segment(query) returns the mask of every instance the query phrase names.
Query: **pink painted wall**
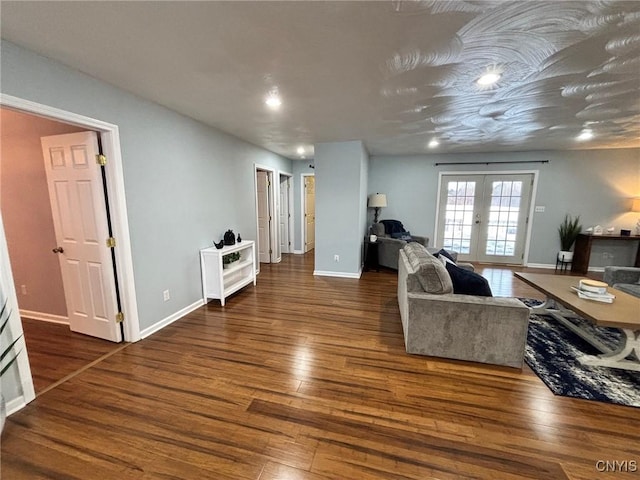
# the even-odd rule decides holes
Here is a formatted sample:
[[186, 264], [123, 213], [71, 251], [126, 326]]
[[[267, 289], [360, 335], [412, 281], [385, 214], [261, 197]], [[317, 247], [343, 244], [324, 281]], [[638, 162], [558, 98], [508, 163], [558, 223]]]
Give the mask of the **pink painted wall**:
[[[1, 108], [0, 113], [0, 207], [5, 228], [12, 270], [20, 309], [65, 317], [67, 313], [58, 257], [52, 251], [56, 244], [45, 170], [40, 141], [40, 137], [81, 131], [81, 128]], [[22, 285], [26, 286], [27, 294], [22, 293]]]

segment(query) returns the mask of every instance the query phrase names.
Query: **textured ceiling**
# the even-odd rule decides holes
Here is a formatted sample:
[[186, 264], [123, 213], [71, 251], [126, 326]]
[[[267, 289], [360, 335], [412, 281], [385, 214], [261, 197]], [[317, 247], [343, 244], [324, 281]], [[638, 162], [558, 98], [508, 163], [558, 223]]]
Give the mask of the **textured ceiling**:
[[[441, 142], [436, 152], [471, 152], [640, 147], [640, 1], [435, 1], [327, 2], [2, 2], [1, 29], [2, 37], [282, 155], [298, 159], [297, 147], [321, 142], [362, 140], [371, 154], [417, 154], [431, 151], [426, 144], [435, 137]], [[501, 71], [503, 77], [491, 88], [480, 89], [474, 81], [489, 69]], [[276, 89], [284, 101], [279, 111], [271, 111], [263, 104], [266, 93]], [[594, 139], [578, 143], [575, 138], [585, 127], [593, 131]]]

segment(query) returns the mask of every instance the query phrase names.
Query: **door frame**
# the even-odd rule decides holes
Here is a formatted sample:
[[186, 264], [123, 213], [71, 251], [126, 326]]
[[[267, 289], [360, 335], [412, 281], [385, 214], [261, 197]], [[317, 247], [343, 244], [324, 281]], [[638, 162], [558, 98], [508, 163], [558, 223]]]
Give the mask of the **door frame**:
[[[9, 95], [0, 94], [0, 106], [17, 110], [99, 132], [103, 151], [109, 160], [105, 172], [107, 179], [107, 189], [112, 226], [114, 236], [117, 240], [117, 246], [114, 250], [116, 267], [118, 274], [118, 284], [123, 312], [125, 316], [124, 327], [124, 342], [136, 342], [141, 339], [133, 267], [131, 244], [125, 194], [124, 178], [120, 142], [119, 129], [117, 125]], [[0, 249], [7, 249], [6, 242], [0, 245]]]
[[[279, 212], [274, 212], [274, 207], [276, 199], [274, 194], [276, 190], [274, 187], [274, 179], [276, 171], [274, 168], [254, 163], [254, 189], [255, 211], [256, 233], [255, 231], [256, 245], [256, 255], [259, 255], [259, 241], [258, 234], [259, 230], [258, 217], [258, 171], [263, 171], [267, 172], [267, 177], [270, 184], [268, 191], [268, 198], [269, 202], [268, 209], [271, 220], [269, 223], [269, 240], [272, 246], [276, 246], [278, 241], [277, 229], [273, 227], [277, 222], [274, 220], [278, 220]], [[272, 247], [270, 257], [270, 263], [277, 263], [276, 252]], [[259, 260], [257, 263], [259, 273], [260, 265]]]
[[439, 172], [438, 181], [438, 185], [436, 195], [436, 205], [434, 230], [434, 246], [438, 246], [438, 230], [441, 192], [443, 177], [449, 175], [524, 175], [529, 174], [533, 175], [533, 184], [531, 188], [531, 198], [528, 215], [526, 224], [522, 265], [527, 267], [530, 248], [530, 244], [533, 220], [533, 216], [537, 194], [539, 170], [503, 170], [469, 171], [462, 170], [458, 171], [445, 171]]
[[[280, 200], [281, 193], [280, 190], [282, 177], [287, 177], [288, 184], [287, 207], [289, 216], [287, 220], [288, 240], [289, 247], [287, 248], [287, 252], [278, 251], [280, 260], [281, 260], [281, 253], [293, 253], [293, 221], [294, 215], [292, 214], [293, 210], [293, 197], [292, 193], [293, 187], [293, 174], [288, 172], [278, 171], [277, 199]], [[278, 203], [277, 213], [279, 221], [280, 219], [280, 209]], [[279, 241], [278, 246], [281, 245]]]
[[311, 176], [315, 177], [315, 173], [302, 173], [301, 176], [300, 188], [301, 202], [300, 222], [301, 226], [301, 248], [300, 250], [302, 254], [305, 254], [306, 234], [305, 223], [306, 197], [305, 193], [304, 184], [305, 177], [309, 177]]
[[[7, 399], [6, 410], [7, 416], [21, 409], [35, 399], [35, 392], [26, 343], [23, 331], [22, 322], [19, 314], [9, 316], [9, 321], [7, 328], [11, 335], [12, 340], [20, 337], [14, 347], [14, 351], [20, 352], [15, 363], [11, 368], [17, 368], [18, 374], [18, 382], [21, 388], [22, 394], [13, 399]], [[0, 268], [0, 286], [6, 286], [5, 294], [10, 311], [15, 312], [19, 312], [16, 290], [11, 268]], [[1, 213], [0, 214], [0, 265], [10, 267], [10, 261], [6, 238]]]

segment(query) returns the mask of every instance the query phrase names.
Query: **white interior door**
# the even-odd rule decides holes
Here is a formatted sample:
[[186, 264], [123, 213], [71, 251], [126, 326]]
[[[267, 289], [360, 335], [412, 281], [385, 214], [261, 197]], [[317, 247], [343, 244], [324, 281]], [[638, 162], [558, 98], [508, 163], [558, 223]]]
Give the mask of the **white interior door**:
[[270, 236], [269, 225], [270, 221], [269, 208], [269, 203], [268, 172], [259, 170], [256, 172], [257, 178], [257, 201], [258, 223], [258, 250], [259, 262], [264, 263], [271, 263], [270, 246]]
[[120, 328], [116, 321], [117, 307], [115, 280], [111, 251], [107, 244], [109, 235], [101, 167], [96, 161], [98, 150], [97, 134], [93, 132], [81, 132], [70, 134], [46, 137], [41, 139], [57, 244], [51, 247], [59, 258], [70, 326], [73, 331], [117, 342], [122, 340]]
[[280, 178], [279, 213], [279, 249], [280, 253], [290, 253], [289, 221], [290, 221], [289, 203], [290, 187], [290, 177], [282, 175]]
[[478, 174], [476, 175], [444, 175], [441, 184], [438, 235], [444, 248], [459, 252], [459, 260], [499, 263], [522, 264], [526, 239], [526, 231], [532, 191], [533, 174]]
[[305, 204], [304, 208], [305, 228], [305, 237], [304, 252], [307, 252], [315, 248], [315, 177], [311, 175], [304, 177]]

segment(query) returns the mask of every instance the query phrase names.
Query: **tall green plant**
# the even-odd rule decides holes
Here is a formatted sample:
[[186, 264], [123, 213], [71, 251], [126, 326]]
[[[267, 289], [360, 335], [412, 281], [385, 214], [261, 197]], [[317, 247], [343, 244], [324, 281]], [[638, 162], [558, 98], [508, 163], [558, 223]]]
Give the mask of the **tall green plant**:
[[[0, 352], [0, 365], [2, 365], [0, 372], [0, 377], [10, 368], [17, 359], [20, 352], [16, 353], [5, 365], [4, 362], [5, 358], [9, 356], [12, 352], [14, 347], [21, 337], [19, 336], [5, 348], [3, 347]], [[8, 306], [8, 301], [6, 298], [0, 312], [0, 341], [1, 343], [3, 333], [8, 326], [11, 315], [11, 311]]]
[[579, 222], [580, 217], [579, 215], [574, 218], [570, 215], [566, 213], [564, 220], [560, 225], [558, 230], [561, 244], [561, 251], [570, 251], [582, 229], [582, 227]]

